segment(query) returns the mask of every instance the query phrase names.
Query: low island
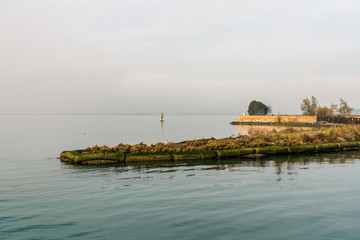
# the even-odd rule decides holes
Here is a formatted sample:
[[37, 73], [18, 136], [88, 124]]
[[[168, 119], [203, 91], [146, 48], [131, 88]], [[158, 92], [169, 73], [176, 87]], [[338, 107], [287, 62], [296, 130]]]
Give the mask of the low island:
[[248, 135], [242, 135], [220, 139], [211, 138], [185, 141], [177, 143], [158, 143], [149, 145], [142, 143], [131, 145], [121, 143], [114, 147], [102, 146], [95, 146], [80, 150], [65, 151], [60, 154], [61, 161], [68, 162], [74, 164], [103, 164], [124, 162], [145, 161], [168, 161], [191, 160], [237, 157], [259, 157], [268, 155], [285, 154], [297, 154], [336, 151], [355, 150], [360, 148], [360, 127], [353, 125], [341, 125], [343, 126], [308, 128], [298, 128], [290, 127], [278, 130], [274, 129], [269, 131], [256, 129], [251, 130]]

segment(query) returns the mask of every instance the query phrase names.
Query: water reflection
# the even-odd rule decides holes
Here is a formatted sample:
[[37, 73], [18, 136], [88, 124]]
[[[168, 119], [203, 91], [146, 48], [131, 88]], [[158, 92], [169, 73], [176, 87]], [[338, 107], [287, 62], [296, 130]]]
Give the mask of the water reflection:
[[277, 175], [295, 175], [299, 172], [325, 164], [341, 165], [346, 164], [354, 164], [360, 160], [360, 151], [349, 151], [346, 152], [310, 154], [298, 155], [282, 155], [257, 158], [234, 158], [220, 159], [198, 160], [193, 160], [170, 162], [172, 161], [144, 162], [123, 163], [108, 165], [94, 165], [90, 166], [72, 165], [66, 163], [62, 163], [62, 167], [73, 171], [69, 174], [73, 174], [77, 177], [85, 177], [81, 173], [92, 173], [87, 177], [100, 177], [108, 175], [108, 174], [136, 173], [136, 176], [131, 176], [132, 180], [136, 178], [143, 179], [145, 176], [141, 174], [166, 174], [180, 172], [193, 172], [186, 175], [195, 174], [200, 171], [239, 171], [243, 172], [250, 171], [256, 172], [271, 168], [275, 169], [274, 173]]
[[161, 130], [161, 134], [163, 134], [164, 128], [164, 121], [160, 121]]

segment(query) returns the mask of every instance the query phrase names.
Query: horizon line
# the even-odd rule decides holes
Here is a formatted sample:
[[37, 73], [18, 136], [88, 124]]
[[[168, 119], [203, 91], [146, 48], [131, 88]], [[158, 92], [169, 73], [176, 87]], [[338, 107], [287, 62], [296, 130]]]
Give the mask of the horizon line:
[[[147, 113], [38, 113], [40, 112], [32, 113], [23, 113], [19, 112], [21, 113], [0, 113], [0, 115], [154, 115], [161, 114], [161, 112]], [[185, 112], [173, 113], [169, 113], [163, 112], [164, 114], [173, 115], [240, 115], [240, 113], [189, 113]]]

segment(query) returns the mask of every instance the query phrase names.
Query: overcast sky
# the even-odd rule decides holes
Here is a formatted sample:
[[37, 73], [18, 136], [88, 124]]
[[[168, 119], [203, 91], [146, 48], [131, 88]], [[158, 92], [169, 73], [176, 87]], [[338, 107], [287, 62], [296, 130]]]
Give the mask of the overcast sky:
[[300, 104], [303, 98], [316, 96], [322, 106], [338, 103], [340, 96], [349, 102], [349, 106], [360, 108], [360, 1], [356, 0], [218, 0], [50, 0], [0, 0], [0, 113], [231, 113], [235, 114], [245, 112], [250, 101], [258, 100], [271, 105], [274, 113], [293, 114], [300, 113]]

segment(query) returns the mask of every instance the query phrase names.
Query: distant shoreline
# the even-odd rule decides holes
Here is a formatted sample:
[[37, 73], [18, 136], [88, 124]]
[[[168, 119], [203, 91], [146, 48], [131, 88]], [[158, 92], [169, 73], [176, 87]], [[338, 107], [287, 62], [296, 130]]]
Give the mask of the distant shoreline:
[[[137, 116], [147, 116], [160, 115], [160, 111], [159, 113], [0, 113], [0, 115], [71, 115], [107, 115], [132, 116], [130, 115]], [[168, 113], [165, 115], [187, 115], [192, 116], [190, 115], [197, 116], [207, 116], [205, 115], [212, 116], [237, 116], [237, 114], [233, 114], [229, 113], [230, 114], [224, 113]]]
[[235, 120], [230, 123], [232, 125], [236, 125], [255, 126], [273, 126], [292, 127], [331, 127], [336, 126], [333, 124], [313, 123], [309, 123], [291, 122], [284, 122], [280, 123], [272, 122], [240, 122]]

